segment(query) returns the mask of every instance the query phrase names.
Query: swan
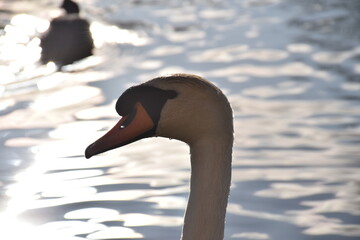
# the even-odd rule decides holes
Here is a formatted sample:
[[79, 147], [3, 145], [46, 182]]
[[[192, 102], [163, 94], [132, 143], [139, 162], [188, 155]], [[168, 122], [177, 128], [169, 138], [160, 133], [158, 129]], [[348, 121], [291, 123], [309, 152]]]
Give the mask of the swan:
[[231, 166], [233, 139], [233, 123], [232, 110], [227, 99], [221, 90], [205, 79], [195, 75], [177, 74], [169, 76], [158, 77], [139, 85], [127, 89], [119, 98], [116, 104], [116, 111], [122, 117], [116, 125], [103, 136], [87, 147], [84, 157], [89, 158], [95, 155], [133, 142], [148, 137], [159, 136], [182, 141], [189, 145], [191, 157], [191, 170], [190, 191], [187, 208], [185, 214], [182, 235], [182, 240], [218, 240], [223, 239], [226, 208], [228, 199], [231, 176]]
[[55, 63], [60, 68], [65, 65], [67, 65], [92, 55], [92, 51], [94, 47], [93, 40], [89, 29], [90, 25], [88, 21], [79, 16], [79, 8], [78, 4], [70, 0], [64, 0], [61, 6], [67, 14], [53, 19], [50, 23], [49, 29], [44, 34], [41, 38], [40, 46], [42, 49], [40, 61], [45, 64], [51, 61]]

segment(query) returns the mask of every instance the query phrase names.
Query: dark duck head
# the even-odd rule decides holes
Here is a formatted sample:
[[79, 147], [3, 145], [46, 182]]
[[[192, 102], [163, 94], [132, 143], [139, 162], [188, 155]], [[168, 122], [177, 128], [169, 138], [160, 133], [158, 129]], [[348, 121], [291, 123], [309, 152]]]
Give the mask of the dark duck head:
[[62, 66], [67, 65], [92, 55], [92, 53], [94, 46], [92, 37], [89, 29], [90, 25], [87, 20], [79, 17], [79, 12], [80, 10], [78, 4], [70, 0], [64, 0], [61, 6], [66, 12], [66, 15], [53, 19], [50, 23], [49, 29], [44, 34], [41, 38], [41, 42], [40, 45], [42, 49], [40, 62], [44, 64], [50, 62], [54, 62], [60, 70]]
[[65, 10], [67, 14], [79, 14], [80, 10], [78, 4], [70, 0], [64, 0], [61, 6], [59, 6]]

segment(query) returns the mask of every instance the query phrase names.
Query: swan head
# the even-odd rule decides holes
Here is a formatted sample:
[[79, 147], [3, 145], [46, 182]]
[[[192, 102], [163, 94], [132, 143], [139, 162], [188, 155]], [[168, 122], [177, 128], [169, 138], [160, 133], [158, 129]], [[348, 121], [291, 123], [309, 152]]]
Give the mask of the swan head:
[[165, 77], [159, 77], [139, 85], [127, 89], [119, 98], [116, 104], [116, 111], [122, 117], [118, 123], [102, 137], [87, 147], [85, 153], [86, 159], [95, 155], [112, 149], [117, 148], [144, 138], [156, 136], [178, 139], [191, 145], [202, 139], [217, 139], [220, 141], [233, 138], [232, 111], [228, 100], [218, 88], [206, 80], [198, 76], [182, 74], [178, 74]]

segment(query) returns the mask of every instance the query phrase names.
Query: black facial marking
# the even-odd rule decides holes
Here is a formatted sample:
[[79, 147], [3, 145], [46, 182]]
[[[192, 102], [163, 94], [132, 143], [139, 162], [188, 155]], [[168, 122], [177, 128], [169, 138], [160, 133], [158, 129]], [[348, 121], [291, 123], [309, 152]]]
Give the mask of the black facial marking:
[[150, 86], [142, 85], [139, 86], [131, 87], [122, 94], [119, 98], [116, 104], [116, 110], [120, 116], [128, 116], [133, 110], [134, 112], [134, 107], [137, 102], [141, 103], [149, 115], [152, 119], [156, 127], [159, 120], [162, 109], [168, 99], [173, 99], [178, 95], [176, 91], [172, 90], [165, 90]]

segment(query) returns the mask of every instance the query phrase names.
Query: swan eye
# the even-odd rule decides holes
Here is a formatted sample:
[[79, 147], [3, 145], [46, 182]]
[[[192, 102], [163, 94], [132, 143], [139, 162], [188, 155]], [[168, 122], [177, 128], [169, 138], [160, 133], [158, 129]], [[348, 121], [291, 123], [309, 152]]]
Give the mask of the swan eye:
[[135, 116], [137, 111], [136, 110], [135, 106], [132, 111], [127, 116], [123, 116], [125, 117], [125, 119], [120, 126], [120, 129], [124, 129], [125, 128], [131, 123]]

